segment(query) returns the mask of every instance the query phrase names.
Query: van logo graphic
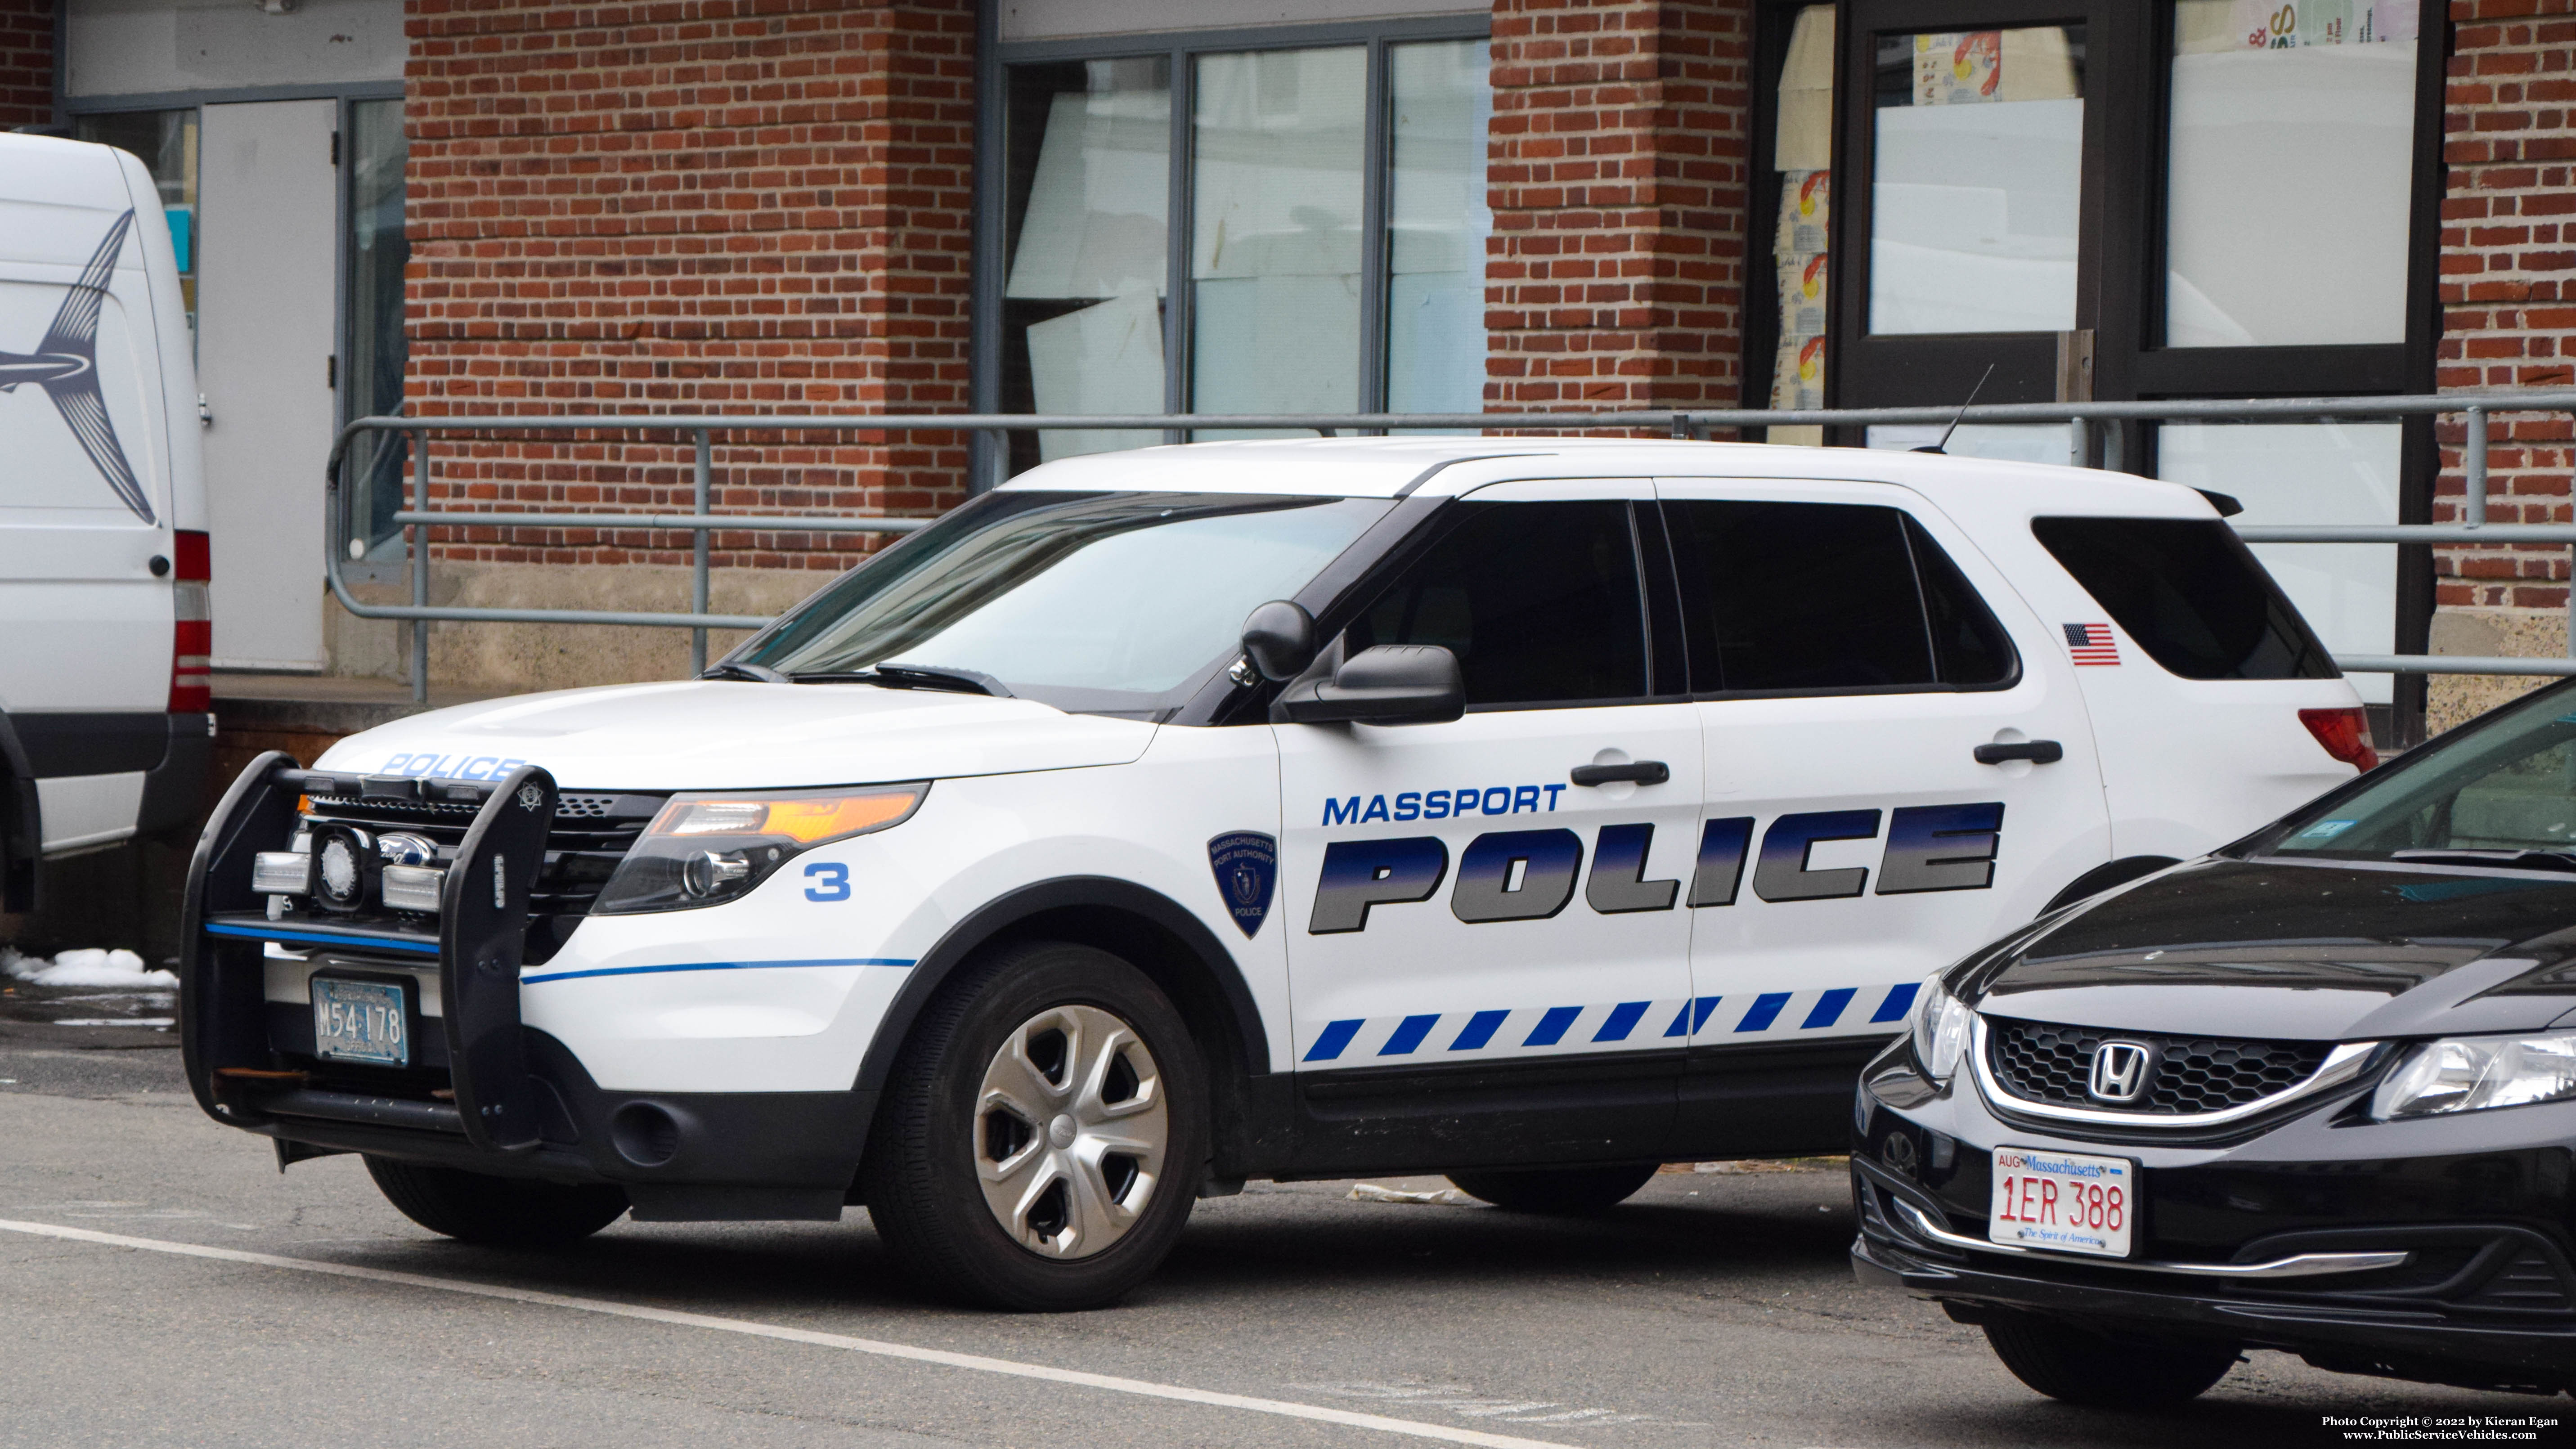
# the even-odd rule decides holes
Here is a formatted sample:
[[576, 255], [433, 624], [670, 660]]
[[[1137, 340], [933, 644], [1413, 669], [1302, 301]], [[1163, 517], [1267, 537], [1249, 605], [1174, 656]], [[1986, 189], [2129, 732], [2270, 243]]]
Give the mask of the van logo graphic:
[[2151, 1048], [2141, 1043], [2115, 1040], [2102, 1043], [2095, 1051], [2090, 1071], [2089, 1094], [2098, 1100], [2113, 1103], [2132, 1103], [2141, 1096], [2146, 1086], [2153, 1055]]
[[1264, 922], [1274, 894], [1277, 870], [1276, 842], [1272, 836], [1255, 832], [1235, 832], [1217, 836], [1208, 843], [1211, 868], [1230, 917], [1247, 939], [1256, 936]]
[[116, 220], [75, 283], [34, 353], [17, 353], [0, 348], [0, 393], [11, 393], [21, 384], [34, 383], [43, 389], [88, 457], [126, 506], [147, 523], [156, 521], [153, 510], [121, 447], [97, 382], [95, 350], [97, 332], [112, 272], [136, 213], [130, 210]]

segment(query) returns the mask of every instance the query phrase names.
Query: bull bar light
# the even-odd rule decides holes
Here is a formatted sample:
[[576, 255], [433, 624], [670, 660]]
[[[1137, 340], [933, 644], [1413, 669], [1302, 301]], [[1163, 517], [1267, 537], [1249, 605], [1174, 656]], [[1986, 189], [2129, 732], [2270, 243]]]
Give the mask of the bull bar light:
[[910, 817], [928, 791], [928, 781], [899, 784], [812, 790], [679, 795], [672, 798], [630, 850], [590, 909], [596, 914], [626, 914], [704, 907], [741, 898], [795, 856], [814, 847], [892, 827]]

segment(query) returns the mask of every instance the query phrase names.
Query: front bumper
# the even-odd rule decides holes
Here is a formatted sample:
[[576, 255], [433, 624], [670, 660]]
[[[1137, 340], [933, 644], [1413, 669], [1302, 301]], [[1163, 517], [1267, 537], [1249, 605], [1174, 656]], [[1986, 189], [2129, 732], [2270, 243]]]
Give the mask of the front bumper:
[[[1937, 1299], [1964, 1323], [2015, 1313], [2043, 1315], [2097, 1331], [2213, 1340], [2296, 1352], [2322, 1367], [2484, 1387], [2576, 1389], [2576, 1234], [2570, 1234], [2576, 1106], [2533, 1107], [2403, 1123], [2372, 1123], [2355, 1111], [2368, 1083], [2291, 1108], [2286, 1119], [2257, 1121], [2227, 1138], [2174, 1143], [2134, 1133], [2115, 1141], [2082, 1136], [1999, 1113], [1964, 1074], [1936, 1091], [1900, 1043], [1865, 1071], [1856, 1108], [1852, 1180], [1860, 1229], [1852, 1254], [1859, 1279]], [[2004, 1146], [2124, 1156], [2140, 1163], [2133, 1259], [2121, 1262], [1985, 1247], [1992, 1148]]]
[[[283, 754], [269, 754], [245, 769], [209, 822], [190, 873], [183, 922], [180, 1021], [187, 1075], [201, 1107], [219, 1122], [277, 1140], [281, 1163], [333, 1152], [361, 1152], [494, 1174], [622, 1185], [643, 1220], [834, 1218], [849, 1199], [875, 1096], [861, 1091], [645, 1092], [603, 1089], [562, 1041], [523, 1022], [518, 997], [530, 891], [544, 862], [556, 796], [551, 778], [530, 766], [497, 783], [369, 777], [359, 787], [480, 806], [450, 871], [436, 932], [390, 925], [273, 924], [249, 882], [253, 854], [292, 833], [298, 796], [324, 775], [350, 789], [345, 773], [299, 771]], [[407, 1068], [361, 1066], [313, 1057], [309, 1027], [299, 1031], [266, 1001], [267, 947], [274, 940], [328, 953], [334, 967], [418, 979], [434, 962], [439, 1015], [422, 1016], [418, 991], [411, 995], [416, 1060]]]

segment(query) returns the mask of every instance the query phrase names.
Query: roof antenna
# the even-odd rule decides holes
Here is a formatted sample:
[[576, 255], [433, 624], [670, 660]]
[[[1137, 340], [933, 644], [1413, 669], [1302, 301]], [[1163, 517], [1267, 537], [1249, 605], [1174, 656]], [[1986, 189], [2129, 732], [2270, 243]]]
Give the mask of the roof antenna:
[[1932, 445], [1914, 448], [1909, 450], [1920, 453], [1944, 454], [1946, 445], [1963, 420], [1968, 407], [1972, 404], [1995, 369], [1995, 364], [1991, 364], [1972, 389], [1937, 442]]

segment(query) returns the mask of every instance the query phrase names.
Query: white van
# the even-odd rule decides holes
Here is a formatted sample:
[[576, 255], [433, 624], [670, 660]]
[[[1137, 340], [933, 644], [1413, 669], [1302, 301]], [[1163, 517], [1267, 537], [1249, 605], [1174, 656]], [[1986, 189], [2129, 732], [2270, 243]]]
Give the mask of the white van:
[[187, 819], [198, 806], [210, 752], [208, 553], [192, 348], [171, 238], [153, 181], [139, 158], [100, 144], [0, 134], [0, 642], [0, 910], [31, 909], [35, 859], [112, 844]]

